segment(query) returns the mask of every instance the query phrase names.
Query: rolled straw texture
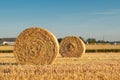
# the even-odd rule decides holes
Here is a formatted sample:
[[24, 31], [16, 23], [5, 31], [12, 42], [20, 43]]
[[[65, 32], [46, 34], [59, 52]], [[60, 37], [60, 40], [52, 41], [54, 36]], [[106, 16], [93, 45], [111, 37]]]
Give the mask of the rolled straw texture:
[[84, 55], [85, 51], [85, 45], [83, 41], [78, 37], [74, 36], [69, 36], [64, 38], [63, 38], [60, 44], [60, 51], [59, 49], [60, 54], [64, 57], [81, 57], [83, 53]]
[[34, 64], [38, 65], [38, 64], [42, 65], [47, 64], [51, 64], [56, 57], [59, 52], [59, 45], [57, 40], [55, 36], [50, 32], [44, 29], [40, 28], [29, 28], [27, 29], [20, 33], [20, 34], [17, 38], [14, 45], [14, 54], [18, 62], [18, 63], [23, 64]]

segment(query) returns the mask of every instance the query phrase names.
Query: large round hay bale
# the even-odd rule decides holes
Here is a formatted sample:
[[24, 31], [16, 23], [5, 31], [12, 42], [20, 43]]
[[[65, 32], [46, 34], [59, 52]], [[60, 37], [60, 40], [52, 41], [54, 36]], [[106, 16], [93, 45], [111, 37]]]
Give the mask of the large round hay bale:
[[22, 32], [21, 33], [17, 38], [14, 45], [14, 54], [18, 62], [18, 63], [23, 64], [37, 64], [37, 65], [39, 64], [43, 65], [44, 64], [51, 64], [52, 62], [55, 58], [59, 52], [59, 45], [57, 40], [53, 34], [46, 30], [41, 28], [29, 28], [27, 29]]
[[60, 43], [60, 54], [64, 57], [81, 57], [84, 52], [85, 54], [85, 45], [83, 41], [78, 37], [74, 36], [69, 36], [64, 38], [63, 38], [61, 42]]

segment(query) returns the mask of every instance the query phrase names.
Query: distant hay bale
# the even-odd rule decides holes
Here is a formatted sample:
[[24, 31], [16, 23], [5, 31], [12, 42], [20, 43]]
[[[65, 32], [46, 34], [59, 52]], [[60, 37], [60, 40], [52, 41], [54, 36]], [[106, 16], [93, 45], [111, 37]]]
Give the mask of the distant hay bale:
[[85, 45], [83, 41], [78, 37], [74, 36], [70, 36], [63, 38], [60, 44], [60, 51], [59, 49], [60, 54], [64, 57], [81, 57], [84, 52], [85, 54]]
[[18, 62], [18, 63], [23, 64], [34, 64], [38, 65], [38, 64], [42, 65], [47, 64], [51, 64], [52, 62], [55, 58], [59, 52], [59, 45], [57, 40], [53, 34], [46, 30], [41, 28], [29, 28], [27, 29], [22, 32], [21, 33], [17, 38], [14, 45], [14, 54]]

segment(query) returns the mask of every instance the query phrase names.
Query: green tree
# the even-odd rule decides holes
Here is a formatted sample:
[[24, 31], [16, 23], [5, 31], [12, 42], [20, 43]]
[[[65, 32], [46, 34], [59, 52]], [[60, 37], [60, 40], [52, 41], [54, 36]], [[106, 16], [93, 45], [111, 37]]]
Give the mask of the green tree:
[[89, 38], [85, 41], [89, 44], [95, 44], [96, 43], [96, 39], [94, 38]]

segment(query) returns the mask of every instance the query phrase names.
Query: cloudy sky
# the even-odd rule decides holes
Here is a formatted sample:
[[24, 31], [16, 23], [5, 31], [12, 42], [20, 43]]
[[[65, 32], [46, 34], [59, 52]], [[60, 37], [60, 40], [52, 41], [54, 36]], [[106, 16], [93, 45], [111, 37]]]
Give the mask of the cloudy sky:
[[29, 27], [41, 27], [46, 29], [53, 33], [57, 38], [62, 38], [66, 36], [73, 35], [80, 36], [84, 38], [84, 39], [91, 38], [95, 38], [98, 40], [102, 40], [117, 41], [119, 40], [120, 42], [120, 0], [0, 0], [0, 36], [1, 38], [6, 37], [16, 37], [25, 29]]

